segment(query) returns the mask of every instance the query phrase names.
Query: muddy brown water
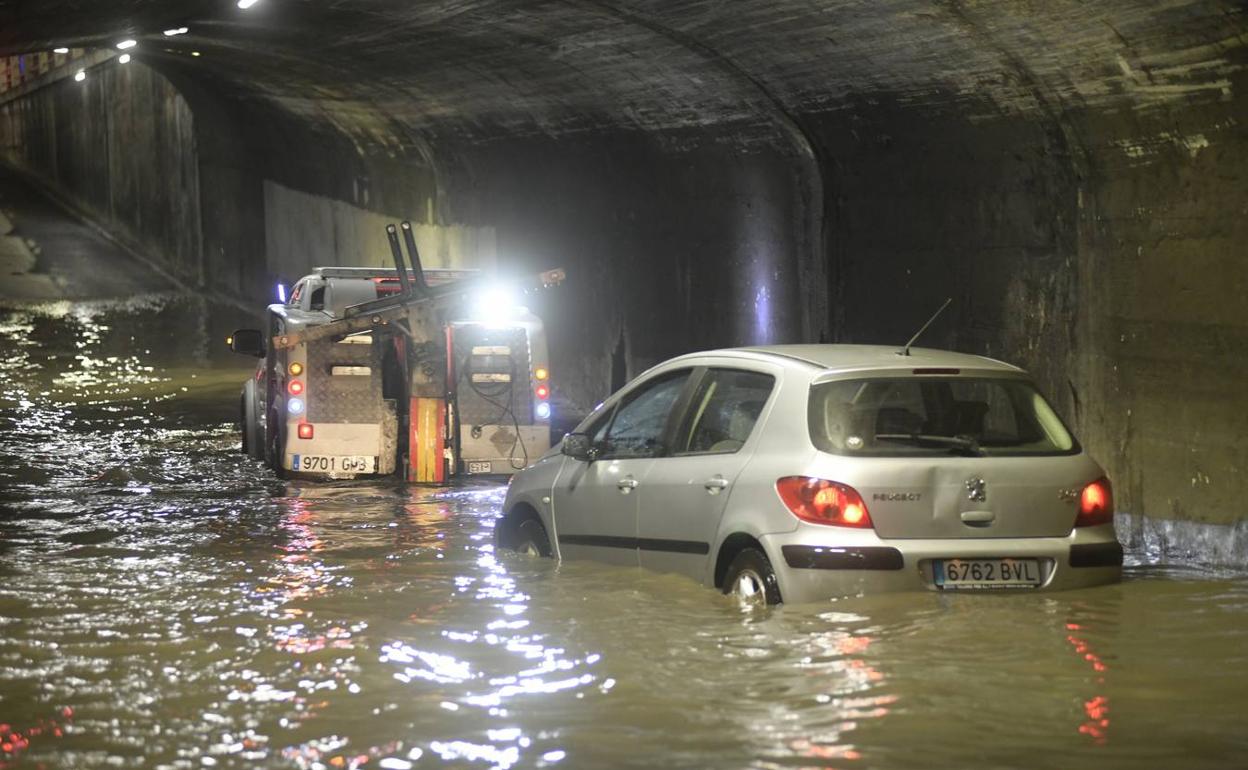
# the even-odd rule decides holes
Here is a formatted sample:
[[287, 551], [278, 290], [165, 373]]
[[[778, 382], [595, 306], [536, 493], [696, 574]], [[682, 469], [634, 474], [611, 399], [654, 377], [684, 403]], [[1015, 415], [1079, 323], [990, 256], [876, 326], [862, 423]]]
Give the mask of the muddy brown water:
[[769, 768], [1248, 767], [1248, 575], [1153, 563], [1135, 552], [1122, 585], [1060, 594], [995, 596], [902, 594], [750, 612], [687, 580], [629, 569], [496, 555], [491, 532], [503, 491], [497, 484], [426, 490], [392, 484], [281, 482], [239, 454], [233, 422], [243, 367], [222, 356], [204, 304], [179, 296], [153, 296], [122, 303], [55, 303], [0, 311], [0, 768], [218, 767], [363, 768], [660, 767]]

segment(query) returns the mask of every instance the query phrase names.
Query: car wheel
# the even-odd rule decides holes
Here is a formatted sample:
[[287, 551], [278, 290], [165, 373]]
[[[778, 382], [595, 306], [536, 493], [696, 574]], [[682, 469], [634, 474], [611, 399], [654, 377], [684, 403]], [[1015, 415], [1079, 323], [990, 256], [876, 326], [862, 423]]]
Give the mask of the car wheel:
[[782, 601], [775, 573], [766, 555], [758, 549], [749, 547], [737, 554], [728, 567], [723, 584], [723, 593], [736, 597], [743, 605], [753, 607], [780, 604]]
[[512, 543], [512, 548], [518, 553], [535, 557], [550, 557], [552, 553], [546, 529], [539, 519], [532, 518], [526, 518], [517, 526]]

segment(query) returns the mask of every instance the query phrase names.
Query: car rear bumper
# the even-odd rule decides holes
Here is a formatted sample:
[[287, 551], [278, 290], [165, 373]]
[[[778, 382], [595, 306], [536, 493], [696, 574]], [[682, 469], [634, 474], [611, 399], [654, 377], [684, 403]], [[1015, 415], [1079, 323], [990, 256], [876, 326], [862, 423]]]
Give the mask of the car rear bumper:
[[933, 561], [956, 559], [1035, 559], [1042, 573], [1038, 587], [997, 587], [993, 590], [1015, 593], [1071, 589], [1113, 583], [1121, 579], [1122, 551], [1111, 526], [1080, 529], [1062, 538], [995, 538], [882, 540], [872, 532], [849, 532], [803, 526], [792, 532], [765, 536], [762, 541], [775, 570], [785, 603], [804, 603], [860, 594], [918, 590], [967, 592], [975, 589], [942, 589], [934, 580]]

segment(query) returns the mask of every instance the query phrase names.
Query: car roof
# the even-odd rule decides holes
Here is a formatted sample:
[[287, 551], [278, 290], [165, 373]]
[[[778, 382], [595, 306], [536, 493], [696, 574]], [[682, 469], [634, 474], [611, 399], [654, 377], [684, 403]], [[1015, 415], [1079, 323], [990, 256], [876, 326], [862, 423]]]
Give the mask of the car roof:
[[802, 362], [823, 369], [910, 369], [922, 367], [961, 368], [1017, 373], [1024, 371], [1013, 365], [982, 356], [925, 348], [911, 348], [908, 356], [900, 355], [900, 346], [844, 344], [794, 344], [744, 347], [700, 352], [694, 356], [723, 355], [742, 355], [778, 358]]

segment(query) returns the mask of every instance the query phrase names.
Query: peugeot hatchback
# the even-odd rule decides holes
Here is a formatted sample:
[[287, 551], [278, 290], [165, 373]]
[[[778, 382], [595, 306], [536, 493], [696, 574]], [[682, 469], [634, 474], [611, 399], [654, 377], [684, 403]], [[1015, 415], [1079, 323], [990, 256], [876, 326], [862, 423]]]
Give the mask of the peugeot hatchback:
[[1029, 592], [1091, 586], [1120, 580], [1123, 554], [1114, 530], [1112, 488], [1099, 465], [1087, 455], [1023, 370], [996, 360], [944, 351], [852, 345], [793, 345], [718, 350], [676, 357], [647, 371], [603, 403], [557, 446], [511, 480], [496, 533], [500, 547], [564, 559], [584, 558], [684, 574], [750, 603], [806, 602], [868, 592], [905, 590]]

